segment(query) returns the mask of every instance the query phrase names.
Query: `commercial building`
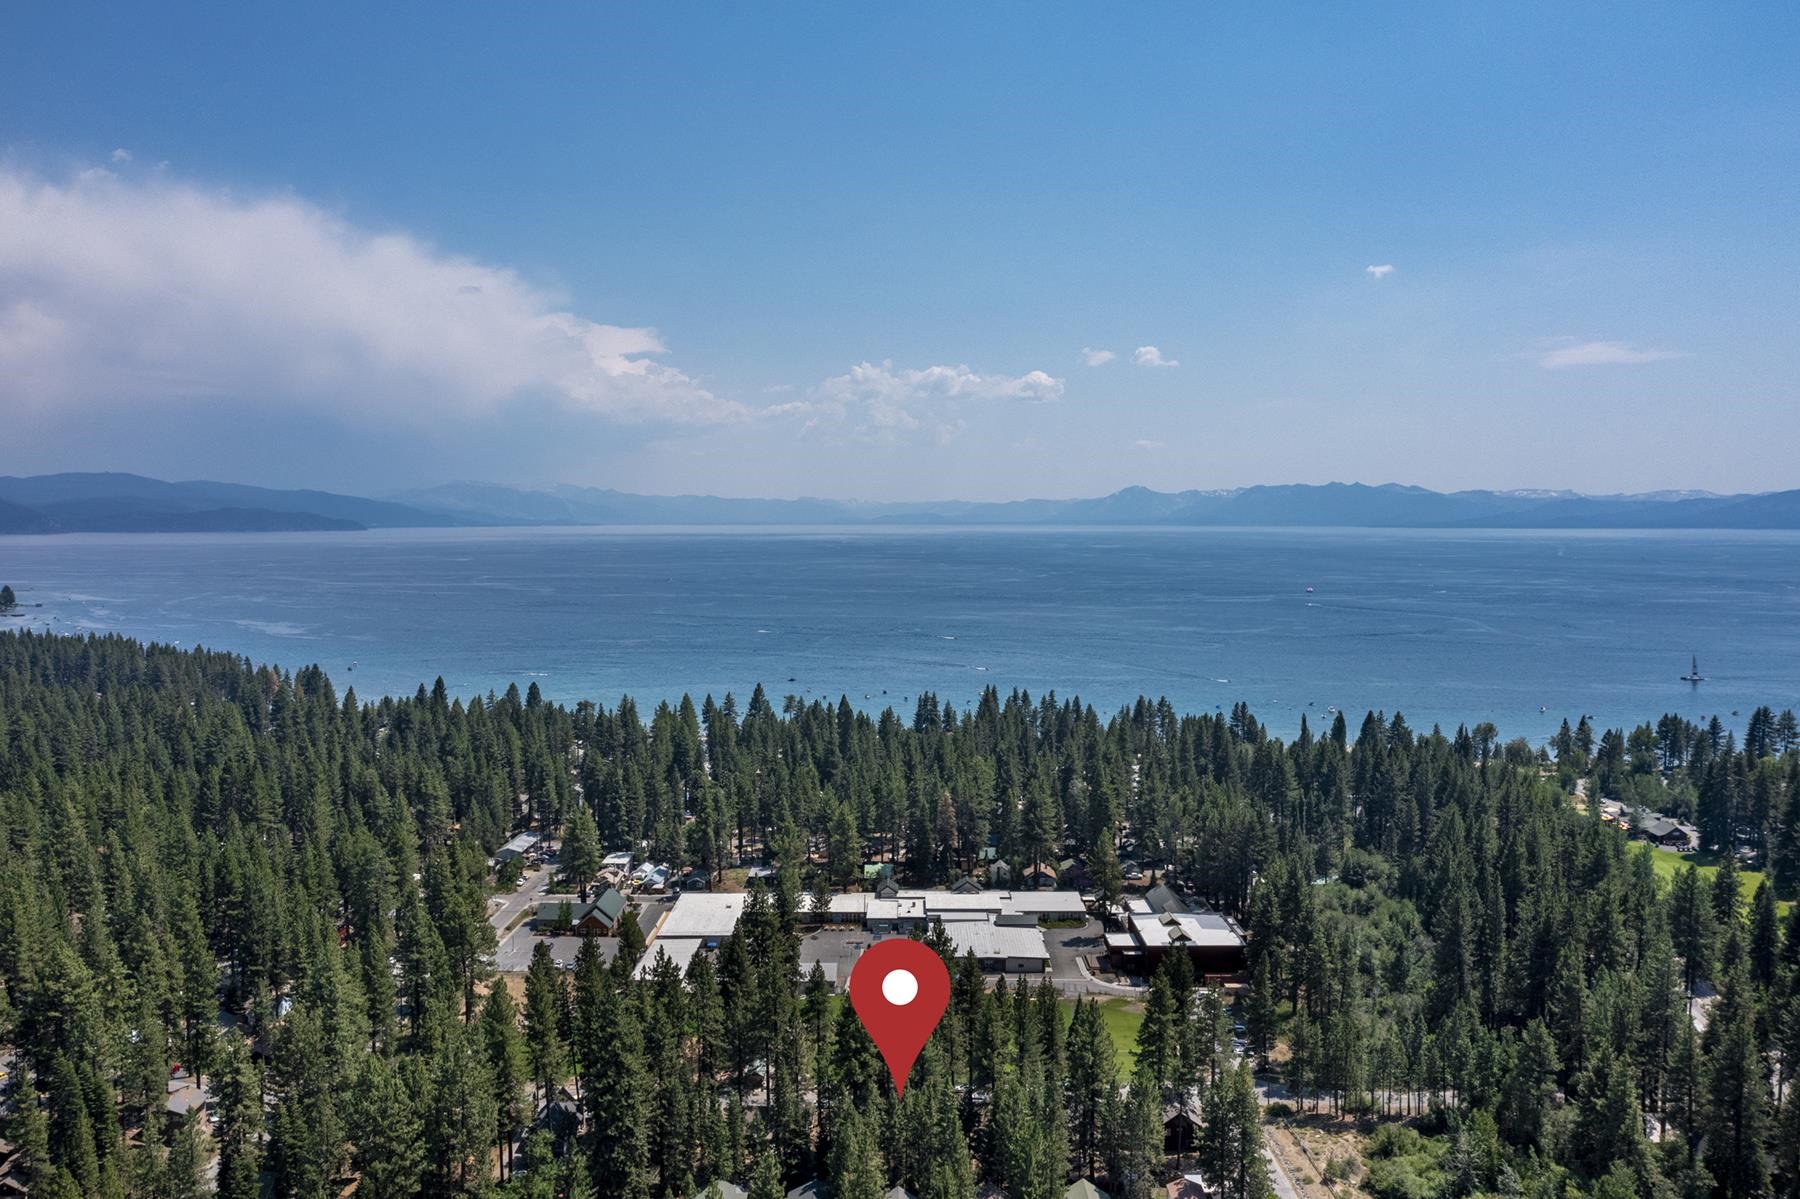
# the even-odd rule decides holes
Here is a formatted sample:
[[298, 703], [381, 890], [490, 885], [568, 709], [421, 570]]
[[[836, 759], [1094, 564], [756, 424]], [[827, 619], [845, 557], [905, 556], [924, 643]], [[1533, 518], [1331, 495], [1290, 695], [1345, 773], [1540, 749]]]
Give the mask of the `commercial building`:
[[747, 894], [739, 892], [682, 892], [656, 931], [657, 940], [691, 938], [711, 942], [708, 948], [716, 948], [717, 943], [735, 931], [748, 898]]
[[978, 920], [954, 920], [942, 924], [959, 958], [972, 952], [984, 973], [1042, 973], [1048, 970], [1050, 957], [1043, 933], [1035, 924], [1009, 924]]
[[[886, 883], [874, 893], [858, 892], [831, 895], [828, 917], [817, 922], [861, 925], [873, 933], [906, 932], [925, 929], [928, 920], [948, 924], [959, 921], [992, 921], [1007, 917], [1026, 917], [1036, 920], [1084, 919], [1087, 911], [1080, 895], [1076, 892], [920, 890], [903, 890]], [[812, 920], [810, 895], [801, 897], [802, 914]]]
[[1241, 973], [1246, 963], [1243, 934], [1229, 918], [1217, 912], [1191, 909], [1188, 903], [1166, 886], [1157, 886], [1140, 898], [1132, 898], [1125, 903], [1122, 930], [1105, 934], [1108, 955], [1116, 971], [1142, 977], [1152, 974], [1170, 953], [1185, 953], [1199, 975], [1224, 975]]

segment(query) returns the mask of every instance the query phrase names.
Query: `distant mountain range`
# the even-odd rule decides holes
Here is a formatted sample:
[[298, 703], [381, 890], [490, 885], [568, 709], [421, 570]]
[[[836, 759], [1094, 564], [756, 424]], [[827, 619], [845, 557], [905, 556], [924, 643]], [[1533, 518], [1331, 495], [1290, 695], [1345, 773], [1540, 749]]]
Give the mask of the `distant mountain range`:
[[125, 473], [70, 473], [24, 477], [0, 476], [0, 533], [133, 532], [234, 532], [356, 530], [379, 526], [406, 527], [454, 526], [465, 522], [447, 514], [423, 511], [395, 503], [310, 490], [285, 490], [215, 482], [167, 482]]
[[601, 488], [558, 486], [535, 490], [480, 483], [454, 483], [373, 499], [309, 490], [284, 490], [214, 482], [165, 482], [126, 473], [77, 473], [0, 478], [0, 533], [305, 531], [405, 527], [541, 525], [1026, 525], [1261, 526], [1594, 529], [1800, 529], [1800, 490], [1741, 495], [1677, 492], [1590, 496], [1571, 491], [1437, 491], [1396, 484], [1285, 485], [1171, 492], [1132, 487], [1098, 498], [996, 502], [944, 501], [888, 503], [639, 495]]

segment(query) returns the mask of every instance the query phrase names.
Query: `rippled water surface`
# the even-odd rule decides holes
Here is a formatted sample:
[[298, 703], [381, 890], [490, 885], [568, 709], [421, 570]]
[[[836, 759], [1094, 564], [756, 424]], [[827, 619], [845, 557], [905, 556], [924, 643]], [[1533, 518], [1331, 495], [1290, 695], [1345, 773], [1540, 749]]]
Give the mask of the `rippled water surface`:
[[[1617, 726], [1676, 711], [1696, 716], [1800, 705], [1800, 536], [1792, 534], [1474, 533], [1317, 530], [487, 530], [322, 534], [0, 537], [0, 575], [31, 608], [0, 626], [116, 631], [150, 639], [222, 647], [290, 667], [316, 662], [359, 693], [408, 692], [439, 675], [460, 695], [536, 682], [554, 700], [744, 695], [760, 680], [773, 695], [848, 697], [858, 706], [910, 708], [923, 688], [963, 706], [988, 685], [1077, 695], [1107, 711], [1142, 694], [1165, 695], [1181, 710], [1208, 710], [1244, 699], [1279, 732], [1330, 719], [1328, 708], [1402, 710], [1415, 726], [1494, 720], [1505, 734], [1544, 738], [1566, 714]], [[1693, 653], [1709, 681], [1696, 688], [1679, 681]]]

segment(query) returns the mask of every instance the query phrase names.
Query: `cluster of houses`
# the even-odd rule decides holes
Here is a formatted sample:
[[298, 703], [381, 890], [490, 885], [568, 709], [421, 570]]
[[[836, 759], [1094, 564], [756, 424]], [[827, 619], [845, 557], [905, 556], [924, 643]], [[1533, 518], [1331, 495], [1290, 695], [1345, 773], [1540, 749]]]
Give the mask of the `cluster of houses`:
[[627, 891], [659, 895], [669, 891], [705, 891], [710, 881], [705, 871], [692, 869], [671, 884], [675, 874], [670, 866], [647, 862], [634, 865], [631, 853], [621, 852], [606, 856], [596, 881], [577, 895], [549, 895], [537, 904], [534, 914], [534, 926], [541, 930], [592, 936], [613, 936], [628, 906]]

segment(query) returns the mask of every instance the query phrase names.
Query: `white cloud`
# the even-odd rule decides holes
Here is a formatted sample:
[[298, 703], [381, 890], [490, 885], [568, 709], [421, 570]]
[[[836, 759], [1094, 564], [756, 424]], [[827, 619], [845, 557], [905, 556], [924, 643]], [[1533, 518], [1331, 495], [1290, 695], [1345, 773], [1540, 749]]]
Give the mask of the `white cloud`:
[[121, 164], [130, 162], [133, 158], [133, 154], [128, 149], [122, 148], [115, 148], [111, 153], [110, 158], [112, 162]]
[[1391, 264], [1381, 264], [1379, 265], [1370, 265], [1365, 268], [1367, 274], [1377, 280], [1381, 280], [1395, 273], [1395, 267]]
[[912, 434], [926, 434], [941, 442], [948, 439], [965, 427], [961, 414], [963, 404], [1002, 401], [1039, 403], [1060, 399], [1064, 392], [1064, 381], [1038, 369], [1016, 376], [978, 373], [965, 365], [898, 368], [886, 360], [878, 364], [862, 362], [843, 374], [829, 377], [814, 388], [808, 399], [763, 408], [762, 415], [772, 417], [803, 417], [807, 430], [831, 427], [846, 430], [854, 436], [876, 440], [896, 440]]
[[1102, 349], [1096, 349], [1084, 347], [1081, 353], [1084, 364], [1089, 367], [1096, 367], [1104, 365], [1114, 360], [1117, 356], [1113, 351]]
[[1166, 442], [1158, 439], [1138, 439], [1133, 442], [1133, 447], [1142, 451], [1156, 451], [1166, 447]]
[[1683, 352], [1653, 348], [1640, 348], [1621, 341], [1567, 341], [1556, 345], [1537, 356], [1538, 364], [1546, 369], [1604, 365], [1627, 365], [1648, 363], [1686, 357]]
[[979, 374], [965, 365], [928, 367], [920, 369], [895, 369], [891, 360], [876, 364], [865, 362], [853, 367], [848, 373], [826, 379], [818, 389], [821, 395], [834, 398], [878, 398], [903, 404], [936, 399], [1009, 399], [1042, 402], [1061, 398], [1064, 382], [1038, 369], [1019, 376]]
[[1171, 368], [1179, 365], [1178, 360], [1165, 357], [1157, 347], [1152, 345], [1144, 345], [1136, 348], [1132, 359], [1136, 365], [1148, 367], [1166, 367]]
[[184, 404], [213, 401], [343, 414], [404, 424], [426, 424], [445, 414], [491, 414], [523, 400], [624, 420], [712, 423], [743, 417], [744, 407], [716, 397], [683, 372], [653, 359], [667, 348], [653, 329], [599, 323], [566, 310], [557, 298], [507, 269], [444, 253], [404, 233], [368, 231], [294, 196], [247, 196], [159, 179], [126, 181], [100, 169], [58, 183], [0, 167], [0, 412]]

